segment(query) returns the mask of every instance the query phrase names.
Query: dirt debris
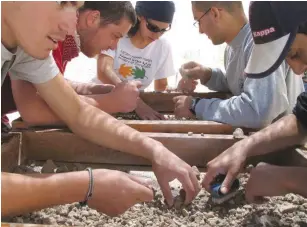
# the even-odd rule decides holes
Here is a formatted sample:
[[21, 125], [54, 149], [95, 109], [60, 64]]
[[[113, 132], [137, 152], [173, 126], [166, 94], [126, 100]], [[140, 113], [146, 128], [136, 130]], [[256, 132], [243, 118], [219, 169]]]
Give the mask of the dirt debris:
[[[20, 216], [12, 217], [7, 221], [18, 223], [28, 223], [56, 225], [85, 226], [118, 227], [147, 227], [151, 226], [164, 227], [177, 227], [181, 226], [190, 227], [196, 227], [201, 226], [208, 227], [212, 226], [217, 227], [244, 226], [248, 227], [261, 226], [271, 227], [278, 226], [288, 226], [303, 227], [307, 226], [307, 199], [293, 194], [267, 199], [268, 203], [258, 204], [247, 204], [244, 197], [244, 190], [242, 186], [246, 184], [248, 177], [248, 173], [240, 174], [239, 178], [242, 185], [239, 194], [234, 198], [222, 205], [216, 205], [211, 202], [210, 194], [204, 190], [201, 191], [192, 203], [187, 206], [183, 205], [185, 193], [179, 186], [172, 187], [172, 192], [178, 204], [170, 209], [164, 202], [161, 190], [157, 189], [154, 200], [149, 203], [136, 204], [121, 216], [112, 218], [107, 216], [87, 207], [81, 207], [78, 203], [63, 205], [45, 209]], [[33, 172], [39, 172], [43, 166], [38, 166], [28, 165], [27, 168], [22, 167], [17, 169], [24, 169], [29, 172], [28, 168], [32, 168]], [[61, 167], [56, 165], [55, 169]]]

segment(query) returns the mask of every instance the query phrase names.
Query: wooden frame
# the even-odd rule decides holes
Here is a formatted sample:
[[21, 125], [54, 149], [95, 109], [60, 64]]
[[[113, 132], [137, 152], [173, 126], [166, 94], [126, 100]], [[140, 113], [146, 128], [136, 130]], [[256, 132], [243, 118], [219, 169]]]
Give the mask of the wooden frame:
[[[10, 171], [13, 165], [20, 163], [24, 163], [28, 160], [43, 161], [50, 159], [56, 162], [72, 162], [92, 164], [118, 165], [129, 166], [149, 166], [152, 164], [143, 158], [96, 145], [85, 140], [72, 133], [62, 130], [45, 130], [43, 131], [24, 131], [14, 135], [8, 145], [2, 146], [2, 170]], [[171, 151], [191, 165], [202, 167], [208, 162], [238, 141], [232, 135], [194, 134], [193, 135], [174, 133], [143, 133], [143, 134], [161, 142]], [[265, 156], [252, 158], [249, 162], [256, 163], [259, 161], [268, 161], [274, 163], [307, 166], [307, 155], [303, 149], [298, 150], [293, 149], [289, 149], [285, 152], [279, 152]], [[18, 162], [11, 161], [18, 157]], [[3, 164], [13, 162], [11, 165], [5, 165]]]

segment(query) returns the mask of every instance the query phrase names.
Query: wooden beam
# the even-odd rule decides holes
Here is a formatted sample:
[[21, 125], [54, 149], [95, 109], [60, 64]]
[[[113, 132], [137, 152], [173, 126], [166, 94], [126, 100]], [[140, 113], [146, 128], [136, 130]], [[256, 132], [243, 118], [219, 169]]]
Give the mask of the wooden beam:
[[[10, 133], [5, 135], [6, 139], [5, 138], [6, 141], [1, 144], [1, 171], [8, 172], [12, 172], [15, 166], [16, 167], [20, 162], [20, 155], [21, 143], [20, 145], [21, 139], [21, 133]], [[0, 135], [3, 136], [3, 135], [4, 134]]]
[[[23, 152], [25, 152], [28, 159], [33, 160], [43, 160], [52, 159], [53, 161], [72, 162], [99, 163], [129, 165], [151, 165], [148, 161], [142, 158], [93, 144], [83, 139], [72, 133], [59, 131], [45, 131], [37, 132], [25, 131], [23, 134]], [[164, 133], [143, 133], [143, 134], [159, 141], [165, 145], [168, 149], [190, 164], [200, 166], [213, 158], [236, 142], [232, 135], [206, 135], [202, 136], [198, 134], [190, 136], [186, 134]]]
[[[232, 134], [235, 128], [230, 125], [215, 122], [211, 121], [196, 121], [166, 120], [157, 120], [153, 121], [149, 120], [119, 120], [129, 126], [141, 132], [150, 132], [173, 133], [186, 133], [191, 132], [201, 134], [201, 133], [206, 134]], [[54, 128], [63, 129], [66, 127], [62, 126], [62, 127], [55, 125], [36, 127], [29, 127], [22, 121], [14, 121], [13, 126], [14, 130], [26, 129], [37, 130], [49, 129]], [[245, 129], [243, 131], [247, 133], [252, 130]], [[66, 130], [69, 131], [69, 129]]]
[[[56, 162], [72, 162], [94, 164], [110, 166], [123, 165], [133, 167], [146, 166], [150, 166], [149, 162], [142, 158], [99, 146], [82, 139], [72, 133], [59, 130], [46, 130], [42, 131], [28, 131], [22, 132], [22, 143], [18, 140], [13, 140], [10, 145], [15, 153], [2, 152], [1, 159], [2, 163], [2, 170], [6, 167], [6, 171], [10, 171], [12, 166], [16, 165], [18, 157], [23, 164], [28, 160], [43, 161], [50, 159]], [[167, 148], [191, 165], [195, 165], [201, 167], [206, 163], [231, 146], [237, 141], [230, 135], [203, 135], [195, 134], [191, 136], [186, 134], [164, 133], [142, 133], [163, 143]], [[305, 149], [293, 149], [285, 151], [280, 151], [264, 156], [254, 157], [247, 162], [256, 164], [261, 161], [265, 161], [271, 163], [280, 165], [307, 166], [307, 153]], [[11, 166], [4, 166], [9, 162]], [[2, 144], [2, 151], [9, 150], [4, 149]], [[21, 151], [16, 153], [17, 149]]]
[[157, 120], [153, 121], [147, 120], [122, 120], [123, 123], [141, 132], [149, 132], [172, 133], [187, 133], [192, 132], [196, 134], [233, 134], [234, 128], [230, 125], [223, 124], [215, 122], [209, 121], [191, 121], [169, 120]]
[[228, 93], [218, 92], [199, 93], [195, 93], [187, 94], [179, 92], [173, 92], [169, 93], [165, 92], [161, 93], [157, 92], [143, 92], [141, 93], [140, 94], [140, 98], [147, 104], [155, 110], [162, 113], [173, 113], [174, 109], [174, 107], [173, 98], [177, 96], [184, 95], [190, 95], [194, 97], [206, 98], [207, 99], [215, 98], [226, 99], [232, 96]]

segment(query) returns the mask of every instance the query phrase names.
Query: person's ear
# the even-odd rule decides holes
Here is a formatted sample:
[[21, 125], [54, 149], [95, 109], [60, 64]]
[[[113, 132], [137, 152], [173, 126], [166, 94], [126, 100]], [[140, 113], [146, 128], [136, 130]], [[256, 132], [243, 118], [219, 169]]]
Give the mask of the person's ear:
[[217, 7], [212, 7], [211, 9], [211, 13], [213, 16], [214, 20], [220, 20], [221, 16], [221, 9], [215, 8]]
[[87, 16], [86, 21], [88, 27], [95, 27], [99, 26], [100, 22], [101, 22], [100, 13], [100, 12], [96, 10], [94, 11], [90, 11]]
[[138, 19], [140, 23], [144, 21], [145, 21], [145, 17], [141, 16], [137, 16]]

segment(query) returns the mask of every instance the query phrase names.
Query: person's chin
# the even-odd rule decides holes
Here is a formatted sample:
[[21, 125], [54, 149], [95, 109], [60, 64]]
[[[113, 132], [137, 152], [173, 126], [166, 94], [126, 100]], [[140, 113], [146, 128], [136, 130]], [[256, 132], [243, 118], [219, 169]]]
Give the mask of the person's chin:
[[91, 58], [95, 57], [98, 53], [95, 54], [94, 51], [92, 51], [88, 49], [81, 46], [81, 52], [86, 56], [89, 58]]
[[47, 50], [39, 52], [33, 53], [27, 53], [34, 58], [39, 60], [43, 60], [49, 57], [50, 55], [51, 50], [47, 49]]
[[304, 74], [306, 70], [300, 69], [302, 70], [293, 70], [293, 71], [296, 75], [303, 76], [304, 76]]

